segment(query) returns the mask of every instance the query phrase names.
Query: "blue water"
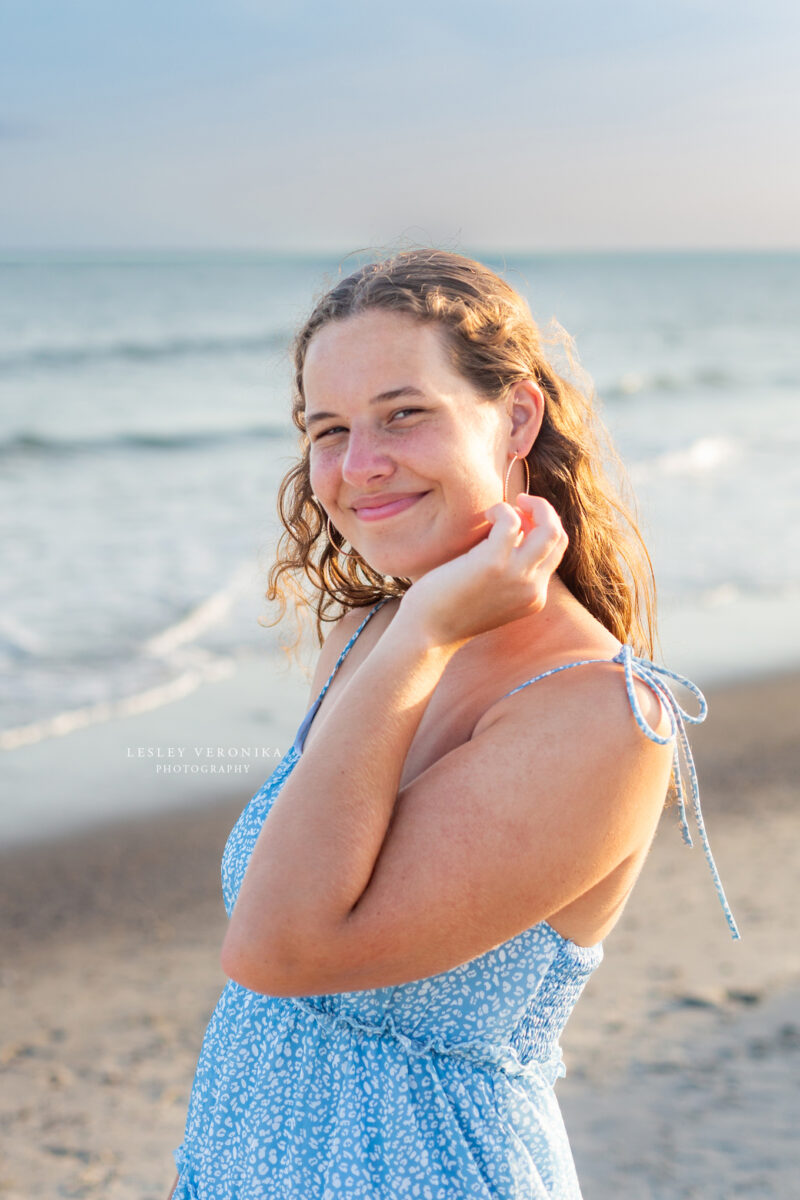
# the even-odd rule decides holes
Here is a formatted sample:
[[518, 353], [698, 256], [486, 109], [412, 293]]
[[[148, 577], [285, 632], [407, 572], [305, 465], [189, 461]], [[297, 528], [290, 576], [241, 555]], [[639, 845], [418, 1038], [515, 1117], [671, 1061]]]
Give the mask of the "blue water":
[[[276, 636], [258, 625], [270, 557], [277, 533], [277, 485], [294, 457], [295, 432], [290, 420], [289, 339], [319, 293], [339, 272], [339, 260], [238, 255], [6, 256], [0, 260], [0, 530], [4, 568], [0, 582], [0, 730], [28, 731], [5, 739], [7, 747], [57, 732], [51, 718], [79, 711], [102, 720], [118, 703], [154, 689], [197, 685]], [[719, 664], [734, 657], [747, 632], [736, 623], [737, 605], [793, 605], [800, 596], [800, 367], [795, 346], [800, 317], [800, 254], [634, 253], [484, 257], [525, 294], [540, 323], [555, 317], [571, 333], [635, 488], [667, 619], [690, 622], [693, 612], [728, 630], [712, 647]]]

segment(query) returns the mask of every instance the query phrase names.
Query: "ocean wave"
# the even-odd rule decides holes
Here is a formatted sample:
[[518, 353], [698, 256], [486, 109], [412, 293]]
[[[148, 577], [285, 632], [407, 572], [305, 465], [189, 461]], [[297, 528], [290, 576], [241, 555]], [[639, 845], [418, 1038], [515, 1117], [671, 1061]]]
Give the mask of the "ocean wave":
[[195, 448], [256, 439], [277, 439], [288, 436], [286, 427], [270, 424], [252, 424], [239, 427], [201, 428], [177, 430], [136, 430], [90, 435], [64, 436], [35, 431], [20, 431], [0, 440], [0, 457], [9, 457], [21, 454], [31, 456], [64, 456], [121, 450], [125, 451], [145, 449], [167, 450]]
[[185, 697], [207, 682], [228, 678], [237, 669], [234, 658], [206, 654], [196, 665], [157, 685], [128, 696], [67, 710], [43, 719], [0, 731], [0, 751], [16, 749], [51, 738], [67, 735], [79, 729], [111, 720], [150, 711]]
[[597, 385], [597, 393], [603, 400], [626, 400], [643, 393], [660, 395], [702, 390], [717, 392], [723, 391], [728, 392], [741, 391], [754, 385], [783, 389], [800, 387], [800, 375], [784, 371], [762, 372], [754, 379], [748, 378], [741, 372], [729, 371], [721, 367], [700, 367], [682, 373], [631, 371]]
[[[250, 559], [245, 559], [234, 569], [227, 582], [179, 620], [146, 640], [138, 647], [140, 655], [160, 660], [159, 672], [164, 676], [163, 681], [145, 689], [97, 703], [68, 708], [51, 716], [0, 731], [0, 750], [7, 750], [70, 733], [80, 728], [159, 707], [181, 698], [208, 681], [227, 677], [235, 668], [235, 657], [229, 653], [213, 652], [195, 643], [202, 634], [222, 621], [240, 596], [253, 585], [258, 566]], [[41, 652], [43, 646], [32, 633], [10, 618], [0, 616], [0, 666], [10, 670], [15, 666], [13, 659], [23, 652]]]
[[651, 478], [655, 475], [670, 476], [709, 474], [740, 456], [741, 448], [734, 439], [719, 437], [704, 437], [696, 440], [683, 448], [657, 455], [651, 459], [632, 463], [628, 473], [634, 484]]
[[[706, 608], [721, 608], [735, 603], [747, 594], [735, 583], [728, 580], [702, 592], [700, 599], [701, 604]], [[772, 595], [771, 590], [768, 594]]]
[[8, 662], [16, 659], [33, 657], [43, 654], [46, 649], [45, 642], [38, 633], [23, 624], [16, 618], [8, 614], [0, 613], [0, 652]]
[[238, 598], [253, 585], [256, 569], [254, 563], [248, 559], [238, 566], [226, 584], [205, 599], [180, 620], [147, 640], [141, 648], [144, 654], [158, 658], [175, 658], [177, 651], [192, 642], [204, 632], [225, 618]]
[[184, 335], [155, 340], [123, 338], [103, 343], [51, 344], [33, 346], [15, 353], [0, 354], [0, 373], [14, 373], [30, 369], [56, 369], [112, 361], [144, 363], [191, 357], [223, 356], [241, 354], [257, 354], [286, 347], [291, 336], [289, 332], [272, 331], [238, 335]]

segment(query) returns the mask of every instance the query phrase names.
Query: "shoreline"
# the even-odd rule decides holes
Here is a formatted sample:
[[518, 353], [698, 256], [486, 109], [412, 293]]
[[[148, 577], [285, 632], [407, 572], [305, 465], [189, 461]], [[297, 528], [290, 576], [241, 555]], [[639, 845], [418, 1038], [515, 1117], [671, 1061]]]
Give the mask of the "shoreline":
[[[795, 1131], [800, 1107], [800, 916], [791, 902], [800, 869], [797, 799], [800, 747], [796, 734], [800, 672], [709, 690], [710, 722], [689, 730], [711, 846], [743, 940], [731, 939], [701, 847], [683, 844], [675, 807], [666, 810], [641, 877], [562, 1038], [568, 1075], [556, 1086], [586, 1200], [619, 1195], [646, 1200], [755, 1194], [764, 1199], [785, 1197], [800, 1167]], [[226, 921], [219, 881], [220, 855], [231, 827], [262, 777], [233, 794], [5, 850], [0, 856], [3, 1000], [0, 1057], [9, 1079], [0, 1112], [8, 1152], [0, 1187], [4, 1200], [22, 1200], [33, 1194], [104, 1200], [164, 1200], [174, 1175], [170, 1152], [181, 1140], [189, 1089], [206, 1024], [225, 981], [218, 958]], [[292, 738], [298, 707], [287, 702]]]

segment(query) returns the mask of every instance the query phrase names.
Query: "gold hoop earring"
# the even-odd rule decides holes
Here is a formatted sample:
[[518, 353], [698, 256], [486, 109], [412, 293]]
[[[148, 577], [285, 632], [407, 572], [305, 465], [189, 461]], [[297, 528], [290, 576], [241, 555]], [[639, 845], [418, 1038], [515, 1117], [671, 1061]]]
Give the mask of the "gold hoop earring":
[[344, 550], [336, 544], [333, 538], [330, 517], [328, 514], [326, 523], [329, 541], [336, 551], [340, 554], [346, 557], [359, 557], [358, 553], [352, 553]]
[[503, 501], [506, 502], [506, 496], [510, 474], [515, 461], [520, 457], [525, 467], [526, 477], [526, 484], [525, 491], [528, 495], [530, 491], [530, 472], [526, 458], [515, 454], [506, 474], [503, 491]]

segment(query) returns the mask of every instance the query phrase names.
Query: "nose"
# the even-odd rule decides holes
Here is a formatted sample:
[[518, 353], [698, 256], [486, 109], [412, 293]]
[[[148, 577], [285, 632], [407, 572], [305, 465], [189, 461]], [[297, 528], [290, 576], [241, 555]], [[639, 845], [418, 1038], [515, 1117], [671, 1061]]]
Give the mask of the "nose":
[[341, 463], [342, 479], [347, 483], [358, 486], [390, 475], [395, 467], [386, 452], [380, 438], [369, 430], [359, 431], [354, 425], [350, 431], [346, 450]]

